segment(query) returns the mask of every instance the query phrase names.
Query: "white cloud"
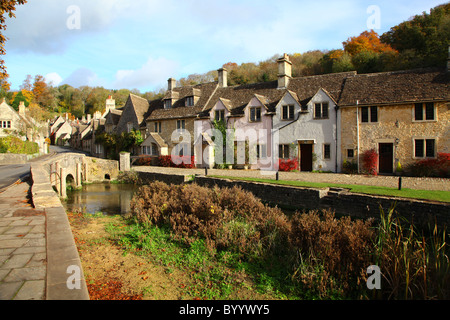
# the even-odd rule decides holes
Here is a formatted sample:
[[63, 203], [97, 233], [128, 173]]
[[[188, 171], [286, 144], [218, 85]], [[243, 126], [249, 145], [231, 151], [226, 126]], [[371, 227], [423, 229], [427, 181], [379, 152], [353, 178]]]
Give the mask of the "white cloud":
[[64, 84], [68, 84], [74, 87], [87, 86], [95, 86], [99, 85], [99, 79], [97, 75], [91, 70], [87, 68], [79, 68], [62, 81], [59, 83]]
[[171, 77], [175, 77], [178, 72], [178, 65], [176, 62], [163, 58], [154, 59], [150, 57], [140, 68], [133, 70], [119, 70], [116, 72], [115, 81], [113, 85], [113, 89], [126, 88], [148, 88], [161, 85]]
[[53, 85], [53, 86], [57, 86], [61, 83], [63, 79], [58, 73], [54, 72], [47, 74], [45, 77], [47, 83]]

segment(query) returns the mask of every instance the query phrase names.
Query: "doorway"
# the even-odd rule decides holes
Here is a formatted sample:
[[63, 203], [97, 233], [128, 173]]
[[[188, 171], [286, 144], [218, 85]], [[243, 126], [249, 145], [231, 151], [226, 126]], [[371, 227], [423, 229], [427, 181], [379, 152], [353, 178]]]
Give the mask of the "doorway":
[[313, 170], [313, 144], [300, 144], [300, 171], [307, 172], [309, 172]]
[[379, 143], [379, 173], [384, 174], [392, 174], [393, 172], [393, 143]]

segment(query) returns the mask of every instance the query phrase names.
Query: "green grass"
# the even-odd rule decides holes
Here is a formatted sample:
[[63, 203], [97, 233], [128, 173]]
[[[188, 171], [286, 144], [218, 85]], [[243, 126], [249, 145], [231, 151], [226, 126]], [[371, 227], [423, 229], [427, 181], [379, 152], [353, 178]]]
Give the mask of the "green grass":
[[194, 297], [202, 299], [234, 299], [233, 293], [247, 284], [236, 282], [236, 279], [241, 277], [244, 269], [236, 255], [230, 252], [210, 252], [207, 248], [203, 239], [198, 239], [189, 246], [184, 245], [172, 239], [169, 229], [155, 226], [147, 226], [130, 221], [127, 225], [114, 223], [110, 223], [106, 229], [116, 243], [124, 249], [126, 254], [133, 253], [149, 259], [165, 267], [165, 273], [170, 274], [176, 269], [190, 275], [189, 282], [183, 284], [185, 297]]
[[418, 199], [445, 202], [450, 202], [450, 192], [446, 191], [424, 190], [420, 190], [404, 188], [401, 190], [394, 188], [375, 186], [357, 185], [326, 183], [321, 183], [302, 181], [279, 180], [255, 178], [244, 178], [225, 176], [212, 176], [210, 177], [223, 178], [233, 180], [250, 181], [255, 182], [277, 184], [298, 187], [321, 188], [336, 187], [349, 189], [350, 192], [357, 193], [386, 196]]

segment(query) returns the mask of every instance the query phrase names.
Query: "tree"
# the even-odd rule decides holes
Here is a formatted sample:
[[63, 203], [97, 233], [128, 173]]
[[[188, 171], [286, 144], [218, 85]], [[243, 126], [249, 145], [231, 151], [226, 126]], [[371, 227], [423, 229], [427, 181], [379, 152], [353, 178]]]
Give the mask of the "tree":
[[366, 31], [362, 32], [359, 36], [350, 38], [346, 41], [343, 42], [344, 50], [352, 56], [361, 52], [365, 51], [377, 53], [395, 52], [395, 50], [389, 45], [385, 43], [382, 43], [379, 36], [374, 30], [369, 30], [371, 31]]
[[444, 66], [448, 55], [448, 47], [450, 43], [450, 2], [431, 9], [430, 14], [424, 13], [393, 27], [387, 32], [380, 37], [381, 41], [400, 52], [399, 61], [401, 64], [411, 68], [416, 67]]
[[24, 89], [22, 90], [14, 93], [10, 101], [10, 105], [17, 111], [19, 110], [19, 106], [22, 100], [27, 108], [31, 102], [32, 103], [34, 99], [34, 95], [33, 92]]
[[[17, 5], [21, 5], [25, 4], [28, 0], [2, 0], [0, 3], [0, 56], [6, 54], [5, 48], [5, 44], [7, 40], [3, 34], [3, 30], [6, 30], [6, 14], [10, 18], [16, 17], [15, 16], [14, 12]], [[8, 75], [4, 60], [0, 58], [0, 80], [4, 80], [8, 79], [9, 75]]]

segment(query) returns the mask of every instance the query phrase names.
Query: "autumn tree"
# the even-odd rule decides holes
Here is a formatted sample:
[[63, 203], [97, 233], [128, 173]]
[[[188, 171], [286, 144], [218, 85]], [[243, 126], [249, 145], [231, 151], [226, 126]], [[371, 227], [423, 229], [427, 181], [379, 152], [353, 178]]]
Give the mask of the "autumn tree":
[[24, 89], [21, 90], [17, 92], [14, 92], [10, 101], [10, 104], [17, 112], [19, 109], [20, 102], [24, 102], [25, 106], [28, 107], [30, 103], [34, 102], [34, 95], [31, 91]]
[[[0, 56], [5, 55], [6, 53], [5, 48], [5, 44], [7, 40], [3, 33], [6, 28], [6, 17], [13, 18], [15, 17], [14, 11], [16, 10], [16, 6], [25, 4], [28, 0], [1, 0], [0, 5]], [[8, 79], [9, 75], [8, 75], [4, 60], [0, 58], [0, 80], [4, 80]], [[3, 82], [1, 86], [5, 85]]]

